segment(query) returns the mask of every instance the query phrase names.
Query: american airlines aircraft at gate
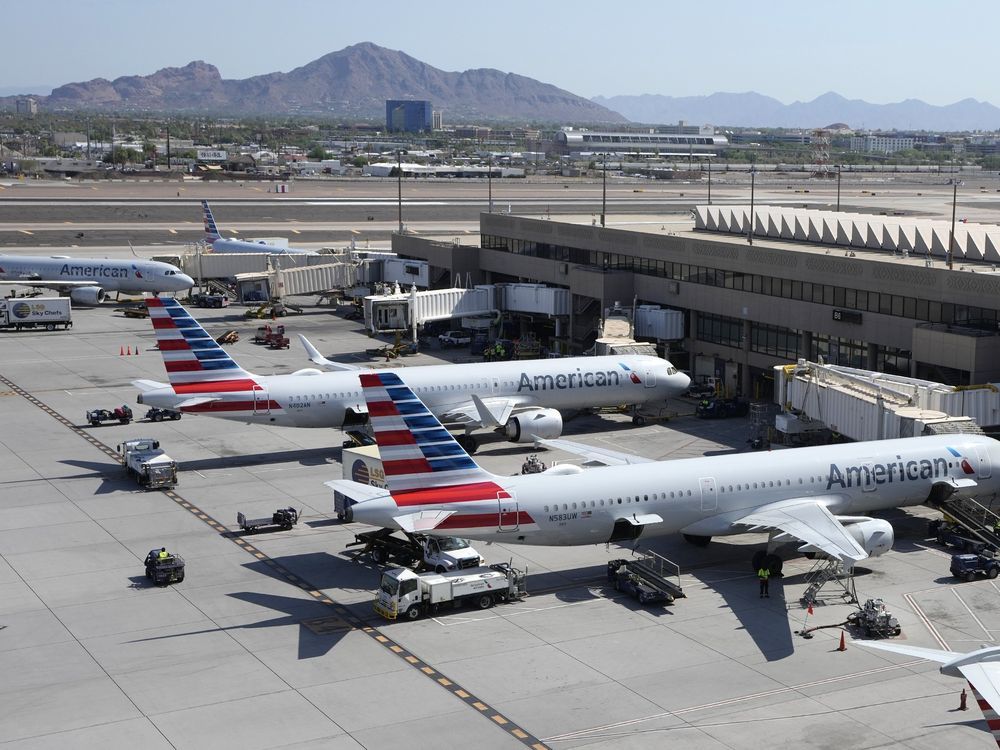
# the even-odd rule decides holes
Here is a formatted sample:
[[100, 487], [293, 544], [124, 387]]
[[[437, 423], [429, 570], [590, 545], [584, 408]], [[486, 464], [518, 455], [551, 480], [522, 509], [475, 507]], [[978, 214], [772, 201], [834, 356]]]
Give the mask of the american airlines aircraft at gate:
[[75, 304], [96, 305], [105, 299], [107, 292], [147, 293], [175, 292], [190, 289], [194, 283], [193, 279], [171, 264], [138, 258], [122, 259], [87, 259], [64, 256], [40, 256], [0, 255], [0, 280], [24, 286], [52, 289], [69, 296]]
[[[466, 432], [485, 427], [504, 431], [510, 441], [528, 443], [538, 438], [557, 438], [564, 424], [559, 410], [626, 404], [633, 405], [662, 402], [685, 391], [691, 381], [667, 361], [652, 356], [627, 355], [623, 356], [579, 357], [502, 362], [419, 366], [401, 369], [398, 375], [424, 399], [433, 413], [448, 421], [462, 424]], [[134, 380], [141, 404], [247, 422], [302, 427], [334, 427], [362, 423], [369, 411], [357, 377], [362, 369], [326, 360], [304, 340], [313, 361], [341, 371], [327, 373], [311, 367], [286, 375], [263, 376], [246, 371], [233, 360], [176, 300], [155, 298], [146, 300], [169, 381]], [[462, 441], [474, 449], [470, 434]]]
[[605, 453], [605, 462], [629, 465], [587, 469], [571, 464], [558, 465], [537, 475], [497, 476], [479, 467], [394, 372], [360, 374], [360, 378], [383, 463], [387, 489], [335, 479], [325, 484], [354, 500], [353, 519], [362, 523], [431, 534], [452, 535], [477, 540], [540, 545], [578, 545], [625, 541], [679, 532], [695, 543], [707, 543], [711, 537], [768, 528], [803, 542], [802, 551], [821, 552], [850, 566], [891, 549], [894, 536], [890, 523], [863, 514], [944, 499], [958, 491], [981, 499], [994, 497], [1000, 488], [1000, 473], [993, 475], [992, 467], [1000, 464], [1000, 443], [983, 435], [955, 434], [794, 449], [769, 454], [749, 453], [658, 462], [561, 440], [545, 441], [589, 455]]

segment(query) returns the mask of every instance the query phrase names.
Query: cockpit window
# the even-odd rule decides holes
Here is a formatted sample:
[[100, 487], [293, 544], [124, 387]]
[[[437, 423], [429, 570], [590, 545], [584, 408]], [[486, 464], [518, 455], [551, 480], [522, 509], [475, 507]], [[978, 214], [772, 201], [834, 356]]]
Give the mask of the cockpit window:
[[670, 375], [674, 375], [678, 372], [677, 368], [672, 366], [668, 365], [667, 371], [669, 376]]

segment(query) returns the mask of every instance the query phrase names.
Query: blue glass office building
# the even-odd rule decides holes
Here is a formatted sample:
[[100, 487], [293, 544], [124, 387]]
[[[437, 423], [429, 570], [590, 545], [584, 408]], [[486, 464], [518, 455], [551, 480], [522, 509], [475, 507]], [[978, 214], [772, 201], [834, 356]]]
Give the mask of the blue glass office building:
[[432, 109], [430, 101], [416, 100], [386, 100], [386, 128], [388, 132], [428, 132], [432, 130]]

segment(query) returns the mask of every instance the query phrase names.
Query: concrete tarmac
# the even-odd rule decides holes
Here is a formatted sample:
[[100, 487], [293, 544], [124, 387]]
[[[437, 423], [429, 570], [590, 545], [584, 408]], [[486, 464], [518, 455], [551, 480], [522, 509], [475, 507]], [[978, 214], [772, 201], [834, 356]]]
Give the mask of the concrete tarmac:
[[[251, 426], [189, 414], [179, 421], [93, 428], [83, 424], [86, 409], [134, 403], [133, 378], [165, 379], [148, 321], [122, 318], [108, 307], [75, 310], [72, 331], [0, 333], [0, 691], [0, 745], [13, 748], [277, 748], [429, 748], [462, 743], [480, 748], [693, 748], [699, 750], [770, 748], [989, 748], [995, 745], [978, 710], [956, 713], [962, 682], [939, 675], [934, 664], [855, 647], [839, 653], [840, 628], [820, 629], [810, 641], [795, 634], [805, 626], [842, 623], [854, 607], [832, 596], [809, 617], [799, 601], [812, 563], [785, 546], [785, 577], [773, 582], [771, 599], [759, 599], [749, 557], [767, 541], [758, 533], [719, 539], [703, 550], [672, 536], [639, 543], [679, 563], [686, 598], [666, 607], [643, 607], [606, 585], [605, 564], [632, 551], [615, 546], [561, 548], [479, 545], [489, 562], [510, 561], [529, 570], [529, 599], [484, 611], [458, 610], [414, 622], [386, 623], [370, 609], [379, 569], [346, 546], [364, 526], [336, 522], [325, 480], [341, 476], [339, 431]], [[948, 577], [948, 555], [924, 538], [928, 509], [888, 514], [898, 532], [894, 551], [867, 564], [857, 579], [859, 597], [882, 597], [904, 626], [902, 640], [927, 647], [973, 648], [1000, 632], [1000, 602], [994, 582], [955, 583]], [[625, 414], [582, 415], [566, 423], [568, 437], [664, 459], [746, 450], [744, 421], [703, 422], [690, 415], [695, 403], [681, 398], [668, 407], [675, 417], [636, 428]], [[174, 492], [140, 492], [113, 459], [113, 447], [125, 438], [155, 436], [181, 466], [180, 483]], [[304, 332], [326, 355], [365, 364], [373, 342], [353, 322], [309, 304], [305, 314], [283, 319], [289, 333]], [[301, 349], [270, 352], [248, 343], [256, 326], [233, 309], [194, 312], [214, 334], [235, 327], [242, 339], [229, 350], [248, 370], [289, 373], [308, 364]], [[141, 564], [147, 550], [161, 545], [186, 557], [187, 579], [162, 590], [147, 584]], [[304, 519], [292, 530], [244, 536], [236, 527], [236, 511], [257, 515], [290, 505], [303, 509]], [[476, 458], [494, 472], [515, 474], [530, 449], [489, 440]], [[388, 365], [406, 367], [469, 355], [435, 350]], [[777, 451], [760, 454], [762, 467], [781, 461]], [[570, 456], [545, 453], [545, 462], [573, 460]], [[141, 353], [122, 357], [124, 345]]]

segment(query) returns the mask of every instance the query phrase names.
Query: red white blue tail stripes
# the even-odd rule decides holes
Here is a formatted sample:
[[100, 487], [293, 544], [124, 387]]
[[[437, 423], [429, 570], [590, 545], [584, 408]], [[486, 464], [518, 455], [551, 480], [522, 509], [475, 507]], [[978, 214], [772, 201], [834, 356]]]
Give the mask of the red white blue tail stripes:
[[969, 682], [970, 687], [977, 702], [985, 718], [989, 729], [994, 739], [1000, 748], [1000, 717], [987, 700], [985, 700], [981, 694], [971, 682]]
[[204, 229], [206, 235], [205, 240], [210, 243], [221, 237], [207, 200], [202, 200]]
[[[176, 300], [169, 298], [147, 298], [146, 303], [170, 383], [178, 393], [200, 390], [222, 391], [253, 390], [256, 385], [252, 374], [242, 369], [229, 355]], [[194, 389], [190, 384], [205, 383], [211, 384], [208, 388]]]
[[[494, 476], [479, 467], [437, 419], [405, 384], [395, 372], [360, 374], [361, 383], [375, 437], [378, 445], [388, 488], [392, 494], [425, 488], [492, 483]], [[490, 490], [493, 497], [500, 487]]]

